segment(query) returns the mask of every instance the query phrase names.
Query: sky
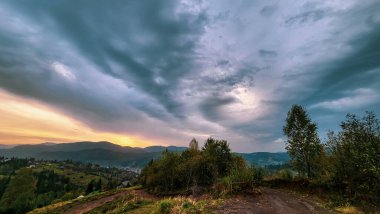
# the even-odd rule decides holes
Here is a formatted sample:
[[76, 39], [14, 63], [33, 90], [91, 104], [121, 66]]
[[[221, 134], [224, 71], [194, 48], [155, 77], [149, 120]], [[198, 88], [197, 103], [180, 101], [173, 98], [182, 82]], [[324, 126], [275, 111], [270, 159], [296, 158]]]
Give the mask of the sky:
[[288, 111], [293, 104], [300, 104], [306, 108], [312, 120], [318, 124], [320, 137], [324, 139], [327, 130], [339, 130], [339, 124], [348, 112], [362, 115], [367, 110], [380, 114], [380, 0], [285, 1], [265, 0], [201, 0], [197, 1], [183, 0], [116, 0], [100, 1], [78, 0], [73, 1], [51, 0], [30, 1], [26, 0], [2, 0], [0, 7], [0, 144], [28, 144], [50, 142], [100, 141], [105, 140], [125, 146], [173, 145], [186, 146], [194, 136], [200, 143], [209, 137], [227, 140], [234, 151], [243, 152], [269, 151], [273, 152], [284, 151], [285, 145], [282, 129]]

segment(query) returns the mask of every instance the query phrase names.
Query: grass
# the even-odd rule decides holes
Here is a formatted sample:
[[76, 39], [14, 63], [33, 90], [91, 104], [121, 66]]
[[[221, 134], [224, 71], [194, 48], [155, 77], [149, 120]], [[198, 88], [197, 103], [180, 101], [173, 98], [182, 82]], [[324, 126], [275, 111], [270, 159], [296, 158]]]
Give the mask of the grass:
[[[322, 188], [317, 188], [302, 187], [299, 182], [295, 181], [287, 180], [266, 180], [265, 185], [271, 188], [277, 188], [283, 191], [292, 193], [297, 195], [301, 197], [309, 197], [313, 199], [316, 203], [325, 208], [339, 213], [345, 213], [349, 214], [354, 213], [379, 213], [380, 207], [377, 205], [364, 201], [356, 201], [349, 198], [345, 197], [339, 193], [331, 190], [327, 190]], [[313, 185], [311, 182], [311, 186]]]
[[154, 214], [168, 214], [172, 213], [185, 214], [211, 213], [212, 213], [212, 207], [214, 207], [220, 205], [223, 201], [220, 199], [215, 200], [215, 199], [194, 200], [189, 198], [183, 197], [174, 197], [176, 198], [172, 198], [166, 199], [156, 202], [151, 213]]
[[84, 187], [93, 180], [97, 180], [101, 178], [103, 183], [107, 183], [108, 179], [104, 177], [95, 175], [73, 170], [68, 167], [67, 166], [63, 169], [60, 168], [61, 164], [51, 163], [47, 163], [49, 164], [41, 164], [36, 166], [36, 168], [33, 168], [33, 172], [40, 172], [44, 170], [52, 170], [56, 173], [64, 176], [69, 178], [72, 182], [80, 186]]
[[[220, 199], [208, 199], [196, 200], [185, 197], [181, 197], [167, 198], [156, 201], [149, 200], [135, 196], [131, 193], [117, 198], [112, 201], [103, 204], [88, 212], [88, 214], [109, 213], [120, 213], [143, 214], [149, 213], [152, 214], [163, 214], [168, 213], [189, 214], [208, 213], [212, 213], [212, 208], [220, 205], [224, 201]], [[140, 186], [136, 186], [129, 188], [99, 193], [83, 197], [79, 199], [75, 199], [50, 205], [30, 212], [30, 214], [55, 213], [63, 213], [73, 207], [105, 197], [116, 194], [120, 192], [129, 190], [140, 189]]]
[[151, 204], [147, 204], [138, 208], [131, 210], [126, 213], [130, 214], [148, 214], [152, 212], [155, 208], [155, 204], [153, 203], [149, 203]]
[[365, 213], [356, 207], [348, 204], [346, 205], [335, 208], [335, 212], [336, 211], [340, 213], [349, 214], [358, 214]]
[[109, 191], [105, 192], [100, 192], [91, 194], [82, 198], [78, 198], [62, 202], [60, 202], [36, 209], [28, 213], [31, 214], [43, 214], [58, 213], [62, 213], [71, 208], [72, 207], [87, 203], [95, 200], [122, 192], [140, 188], [142, 188], [138, 186], [135, 186], [135, 187], [119, 189]]
[[136, 198], [131, 194], [124, 196], [112, 201], [106, 203], [86, 213], [91, 214], [112, 213], [123, 213], [127, 212], [152, 204], [153, 202], [149, 200], [136, 200]]
[[40, 208], [36, 209], [32, 211], [28, 212], [28, 214], [36, 214], [59, 213], [54, 211], [58, 209], [60, 209], [59, 208], [71, 203], [72, 203], [73, 200], [69, 200], [69, 201], [60, 202], [56, 203]]

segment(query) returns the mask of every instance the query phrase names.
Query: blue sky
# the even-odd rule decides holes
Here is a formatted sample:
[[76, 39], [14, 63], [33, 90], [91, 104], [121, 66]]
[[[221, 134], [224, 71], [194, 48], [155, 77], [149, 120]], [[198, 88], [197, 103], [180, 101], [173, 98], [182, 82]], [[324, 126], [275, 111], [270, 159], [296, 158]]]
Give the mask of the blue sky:
[[[380, 2], [375, 0], [293, 1], [211, 1], [117, 1], [65, 1], [59, 0], [21, 1], [0, 1], [0, 87], [4, 95], [2, 99], [26, 99], [80, 123], [94, 132], [130, 136], [137, 141], [127, 144], [137, 146], [140, 139], [148, 144], [185, 145], [194, 137], [201, 141], [210, 136], [228, 140], [234, 151], [284, 151], [282, 129], [286, 115], [292, 104], [300, 104], [307, 108], [312, 119], [317, 122], [322, 140], [328, 128], [336, 131], [347, 113], [361, 114], [367, 110], [380, 114], [380, 12]], [[12, 126], [3, 117], [1, 128]], [[53, 139], [41, 137], [39, 141], [43, 142]], [[59, 141], [75, 140], [67, 136]], [[18, 137], [16, 132], [7, 138]], [[29, 141], [26, 134], [23, 139]]]

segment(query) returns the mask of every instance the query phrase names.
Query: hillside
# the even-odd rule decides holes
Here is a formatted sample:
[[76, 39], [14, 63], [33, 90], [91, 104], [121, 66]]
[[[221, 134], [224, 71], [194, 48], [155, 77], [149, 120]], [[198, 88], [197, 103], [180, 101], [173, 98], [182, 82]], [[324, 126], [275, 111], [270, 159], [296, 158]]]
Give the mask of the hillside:
[[[175, 152], [181, 152], [187, 149], [187, 147], [182, 147], [170, 146], [166, 147], [162, 146], [151, 146], [143, 148], [123, 146], [104, 141], [98, 142], [88, 142], [58, 143], [45, 143], [33, 145], [20, 145], [10, 148], [0, 149], [0, 156], [8, 157], [29, 158], [33, 158], [49, 160], [71, 160], [98, 164], [104, 166], [111, 166], [137, 168], [143, 168], [150, 160], [158, 158], [164, 150]], [[289, 159], [287, 153], [257, 152], [259, 153], [235, 153], [242, 156], [247, 162], [259, 166], [285, 164]]]
[[130, 170], [109, 167], [105, 168], [95, 164], [66, 161], [43, 161], [32, 159], [4, 158], [0, 158], [0, 213], [24, 213], [35, 208], [44, 206], [61, 201], [71, 200], [83, 195], [95, 194], [100, 192], [113, 190], [120, 186], [124, 181], [136, 182], [138, 177], [137, 173]]
[[321, 201], [309, 196], [301, 196], [283, 191], [266, 188], [259, 188], [260, 194], [250, 193], [250, 194], [234, 196], [226, 199], [208, 198], [198, 198], [195, 200], [189, 197], [175, 197], [170, 199], [156, 196], [148, 193], [141, 189], [135, 188], [128, 188], [115, 191], [105, 192], [98, 195], [85, 197], [81, 199], [72, 200], [40, 208], [31, 212], [31, 214], [60, 213], [134, 213], [138, 214], [145, 213], [161, 214], [162, 213], [292, 213], [296, 214], [303, 213], [324, 213], [322, 214], [335, 213], [320, 205]]
[[36, 156], [40, 153], [45, 152], [58, 152], [56, 151], [65, 152], [72, 152], [86, 150], [97, 149], [101, 149], [126, 153], [142, 153], [147, 152], [140, 148], [135, 148], [126, 146], [122, 146], [110, 143], [105, 141], [98, 142], [94, 142], [84, 141], [86, 142], [62, 143], [56, 143], [58, 144], [51, 143], [45, 143], [33, 145], [25, 144], [27, 145], [21, 145], [10, 148], [6, 150], [0, 150], [0, 155], [12, 156], [23, 157], [32, 157]]
[[130, 167], [133, 168], [141, 168], [147, 164], [151, 160], [156, 158], [160, 156], [161, 152], [147, 152], [141, 153], [121, 152], [113, 151], [105, 149], [86, 149], [88, 150], [72, 151], [69, 152], [67, 151], [42, 152], [35, 155], [34, 157], [42, 159], [51, 160], [70, 160], [84, 162], [89, 162], [98, 164], [104, 166]]
[[258, 166], [274, 165], [278, 165], [286, 163], [289, 161], [289, 155], [285, 152], [272, 153], [268, 152], [257, 152], [255, 153], [237, 153], [240, 155], [244, 158], [247, 162], [252, 163]]

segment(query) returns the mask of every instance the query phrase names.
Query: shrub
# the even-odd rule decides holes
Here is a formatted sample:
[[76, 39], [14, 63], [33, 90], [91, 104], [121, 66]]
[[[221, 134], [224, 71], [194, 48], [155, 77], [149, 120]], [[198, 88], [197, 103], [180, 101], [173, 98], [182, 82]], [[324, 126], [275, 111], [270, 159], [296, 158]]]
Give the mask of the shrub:
[[292, 181], [293, 179], [293, 175], [291, 171], [287, 169], [283, 169], [279, 171], [274, 175], [275, 179], [277, 179], [287, 181]]
[[240, 157], [236, 157], [232, 154], [226, 141], [209, 138], [206, 141], [204, 146], [201, 150], [189, 149], [181, 153], [164, 151], [160, 159], [153, 160], [141, 171], [140, 180], [144, 188], [156, 194], [169, 194], [189, 192], [190, 189], [195, 186], [208, 187], [212, 186], [215, 182], [219, 180], [224, 176], [228, 175], [234, 167], [245, 161]]
[[235, 157], [235, 164], [230, 171], [228, 175], [221, 179], [219, 183], [213, 187], [218, 194], [224, 195], [227, 194], [240, 192], [240, 191], [252, 188], [262, 182], [264, 174], [264, 170], [261, 168], [257, 168], [253, 166], [247, 166], [245, 162], [241, 162], [240, 157]]
[[208, 199], [197, 201], [187, 198], [181, 197], [177, 197], [175, 198], [167, 199], [157, 202], [155, 207], [153, 211], [153, 214], [180, 213], [187, 214], [191, 214], [210, 213], [210, 207], [216, 206], [220, 205], [221, 200], [216, 200]]
[[163, 200], [159, 202], [158, 203], [154, 211], [154, 213], [161, 214], [170, 214], [171, 209], [174, 205], [173, 201], [169, 199], [165, 199], [167, 200]]

